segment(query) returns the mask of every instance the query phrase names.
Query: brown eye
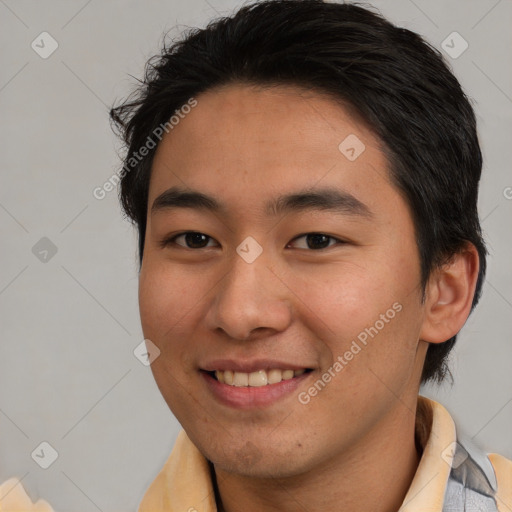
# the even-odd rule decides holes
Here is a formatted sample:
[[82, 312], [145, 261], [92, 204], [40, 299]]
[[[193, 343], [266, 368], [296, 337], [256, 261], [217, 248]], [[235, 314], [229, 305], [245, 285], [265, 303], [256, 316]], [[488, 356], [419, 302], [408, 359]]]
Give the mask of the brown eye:
[[[200, 249], [208, 247], [208, 241], [213, 240], [211, 237], [202, 233], [198, 232], [184, 232], [163, 241], [162, 244], [163, 246], [176, 245], [190, 249]], [[178, 243], [177, 240], [183, 238], [185, 243]]]
[[304, 238], [306, 241], [306, 247], [299, 247], [297, 248], [304, 249], [321, 250], [333, 245], [331, 243], [332, 241], [341, 243], [345, 243], [343, 241], [328, 235], [320, 233], [307, 233], [309, 234], [302, 235], [296, 238], [291, 242]]

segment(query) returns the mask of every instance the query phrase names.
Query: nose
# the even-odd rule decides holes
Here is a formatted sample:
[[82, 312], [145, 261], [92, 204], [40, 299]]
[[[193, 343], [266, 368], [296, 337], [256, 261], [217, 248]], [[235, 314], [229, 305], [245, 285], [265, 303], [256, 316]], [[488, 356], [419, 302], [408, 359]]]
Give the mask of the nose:
[[291, 291], [284, 283], [284, 279], [268, 266], [268, 261], [262, 255], [250, 264], [235, 253], [227, 274], [221, 280], [215, 290], [215, 296], [206, 315], [206, 322], [209, 329], [215, 331], [222, 331], [232, 339], [241, 340], [251, 340], [269, 336], [286, 329], [292, 322]]

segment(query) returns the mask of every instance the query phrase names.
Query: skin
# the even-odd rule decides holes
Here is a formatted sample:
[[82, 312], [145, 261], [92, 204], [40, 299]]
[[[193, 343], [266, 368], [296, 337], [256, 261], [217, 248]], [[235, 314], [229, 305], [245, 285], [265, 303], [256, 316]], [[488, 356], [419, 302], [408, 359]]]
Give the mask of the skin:
[[[470, 245], [430, 277], [424, 303], [420, 283], [420, 264], [411, 215], [405, 200], [390, 181], [387, 162], [378, 139], [359, 118], [331, 98], [286, 85], [267, 89], [231, 84], [197, 96], [198, 105], [159, 143], [150, 180], [147, 231], [139, 284], [139, 302], [144, 335], [159, 347], [161, 354], [152, 364], [152, 371], [165, 400], [195, 445], [214, 464], [220, 499], [219, 509], [231, 512], [312, 510], [321, 511], [394, 511], [400, 507], [420, 460], [414, 444], [415, 411], [422, 368], [428, 344], [442, 342], [460, 330], [469, 313], [479, 264], [476, 250]], [[294, 392], [267, 406], [240, 410], [221, 403], [213, 397], [198, 369], [216, 358], [248, 359], [273, 358], [313, 370]], [[370, 217], [317, 210], [267, 216], [262, 206], [277, 195], [329, 186], [352, 194], [371, 211]], [[403, 307], [306, 406], [298, 401], [298, 393], [307, 391], [364, 330], [374, 324], [396, 302]], [[155, 198], [172, 186], [187, 187], [215, 197], [227, 207], [224, 214], [186, 208], [150, 210]], [[351, 133], [365, 144], [365, 151], [354, 161], [349, 161], [337, 147]], [[235, 250], [250, 235], [264, 250], [250, 265]], [[190, 230], [208, 235], [202, 246], [189, 248], [184, 235], [162, 247], [161, 241]], [[319, 233], [334, 237], [320, 250], [303, 234]]]

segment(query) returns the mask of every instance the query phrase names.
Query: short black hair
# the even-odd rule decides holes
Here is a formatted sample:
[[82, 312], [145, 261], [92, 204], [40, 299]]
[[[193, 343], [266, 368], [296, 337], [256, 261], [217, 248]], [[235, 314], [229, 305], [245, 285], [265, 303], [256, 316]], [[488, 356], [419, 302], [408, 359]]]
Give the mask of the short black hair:
[[[473, 109], [462, 88], [439, 52], [416, 33], [393, 25], [378, 13], [355, 4], [326, 3], [320, 0], [265, 0], [243, 6], [234, 15], [213, 20], [205, 29], [190, 29], [179, 39], [168, 44], [164, 41], [162, 51], [147, 62], [144, 80], [124, 103], [112, 108], [110, 114], [114, 129], [123, 139], [127, 149], [120, 186], [120, 200], [125, 214], [138, 228], [140, 265], [143, 257], [149, 183], [155, 146], [144, 159], [135, 161], [133, 157], [158, 126], [162, 126], [193, 97], [217, 87], [233, 84], [268, 86], [293, 85], [326, 94], [355, 109], [381, 141], [390, 165], [391, 181], [403, 195], [411, 211], [420, 258], [423, 293], [431, 272], [472, 243], [479, 253], [479, 273], [472, 308], [478, 303], [486, 268], [486, 252], [477, 211], [478, 186], [481, 174], [482, 161]], [[449, 373], [446, 359], [456, 340], [454, 336], [441, 344], [430, 344], [422, 373], [422, 383], [431, 380], [441, 382]]]

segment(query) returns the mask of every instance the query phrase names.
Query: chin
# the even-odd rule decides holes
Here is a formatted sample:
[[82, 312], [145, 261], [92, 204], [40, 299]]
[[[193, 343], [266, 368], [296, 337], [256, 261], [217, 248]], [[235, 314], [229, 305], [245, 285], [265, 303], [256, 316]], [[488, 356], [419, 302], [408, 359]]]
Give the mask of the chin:
[[285, 478], [297, 476], [305, 472], [305, 468], [300, 467], [296, 460], [292, 466], [289, 461], [281, 460], [273, 461], [253, 460], [249, 457], [242, 461], [239, 456], [234, 459], [227, 459], [223, 456], [221, 461], [214, 463], [215, 468], [230, 473], [245, 477], [258, 479], [273, 478]]
[[213, 451], [211, 446], [206, 450], [200, 449], [204, 456], [214, 464], [215, 468], [230, 473], [253, 478], [285, 478], [300, 475], [314, 466], [304, 448], [297, 448], [298, 443], [294, 443], [295, 446], [284, 446], [283, 443], [270, 444], [256, 444], [248, 440], [244, 444], [235, 447], [233, 442], [228, 443], [229, 449], [217, 446]]

